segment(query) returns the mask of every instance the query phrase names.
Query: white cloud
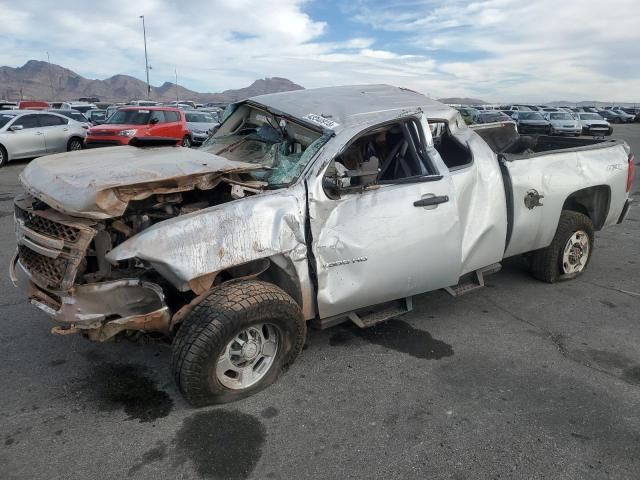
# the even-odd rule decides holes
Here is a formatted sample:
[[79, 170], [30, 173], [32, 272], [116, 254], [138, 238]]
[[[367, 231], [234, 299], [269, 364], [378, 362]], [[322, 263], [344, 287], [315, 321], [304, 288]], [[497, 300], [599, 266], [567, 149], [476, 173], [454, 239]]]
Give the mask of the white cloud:
[[409, 14], [398, 16], [395, 7], [385, 7], [367, 0], [363, 0], [356, 6], [360, 22], [393, 32], [403, 32], [412, 46], [425, 52], [464, 55], [465, 61], [440, 59], [435, 70], [448, 76], [453, 92], [481, 95], [496, 100], [520, 100], [543, 101], [554, 99], [596, 99], [626, 101], [638, 100], [640, 96], [640, 56], [636, 53], [640, 35], [637, 25], [640, 9], [639, 0], [618, 0], [614, 2], [602, 2], [598, 0], [539, 0], [527, 2], [520, 0], [482, 0], [473, 2], [452, 0], [441, 6], [441, 2], [420, 1], [406, 2], [405, 7]]
[[494, 100], [526, 100], [577, 99], [637, 100], [640, 95], [640, 59], [636, 51], [640, 36], [637, 23], [640, 11], [638, 0], [618, 0], [606, 3], [601, 0], [479, 0], [471, 1], [399, 0], [391, 2], [360, 0], [343, 7], [360, 26], [352, 35], [335, 42], [331, 23], [316, 20], [306, 13], [309, 0], [226, 0], [182, 2], [175, 0], [114, 0], [88, 3], [80, 0], [52, 3], [44, 0], [0, 1], [1, 38], [0, 64], [17, 66], [32, 58], [44, 59], [48, 50], [52, 60], [81, 74], [103, 78], [121, 72], [144, 78], [144, 58], [140, 14], [146, 17], [152, 84], [172, 81], [175, 67], [184, 86], [202, 91], [216, 91], [244, 86], [259, 77], [282, 76], [308, 87], [352, 83], [389, 83], [409, 87], [436, 96], [471, 95]]

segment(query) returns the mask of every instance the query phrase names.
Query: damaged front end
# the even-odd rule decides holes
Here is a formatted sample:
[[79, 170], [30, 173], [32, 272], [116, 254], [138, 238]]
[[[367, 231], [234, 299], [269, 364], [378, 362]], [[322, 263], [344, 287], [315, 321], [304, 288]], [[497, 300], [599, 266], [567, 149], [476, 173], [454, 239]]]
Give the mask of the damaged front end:
[[129, 146], [90, 150], [78, 155], [53, 155], [36, 159], [25, 168], [20, 177], [27, 193], [15, 199], [17, 253], [10, 270], [14, 283], [28, 293], [29, 300], [61, 324], [53, 333], [83, 332], [93, 339], [105, 341], [124, 331], [158, 332], [169, 335], [203, 294], [223, 282], [254, 276], [278, 284], [298, 302], [306, 319], [314, 316], [305, 237], [306, 193], [304, 184], [295, 180], [332, 135], [315, 131], [247, 104], [237, 109], [212, 140], [199, 150], [181, 148], [141, 149]]
[[192, 306], [215, 284], [233, 279], [248, 278], [263, 274], [289, 276], [292, 296], [306, 305], [311, 305], [296, 288], [306, 282], [306, 250], [304, 228], [304, 188], [265, 192], [235, 173], [219, 175], [214, 182], [208, 173], [206, 181], [185, 183], [165, 182], [127, 188], [127, 197], [117, 188], [116, 194], [122, 214], [112, 218], [81, 218], [59, 212], [40, 199], [25, 193], [15, 199], [16, 232], [18, 248], [10, 269], [13, 283], [26, 292], [31, 302], [59, 323], [51, 332], [56, 334], [83, 333], [93, 340], [106, 341], [125, 331], [155, 332], [170, 336]]
[[52, 317], [60, 325], [53, 328], [52, 333], [65, 334], [83, 331], [93, 340], [104, 341], [125, 330], [168, 333], [171, 316], [161, 287], [143, 279], [142, 271], [132, 272], [112, 270], [103, 258], [109, 240], [102, 223], [94, 221], [70, 217], [47, 207], [32, 197], [24, 195], [16, 198], [15, 203], [16, 232], [18, 248], [10, 267], [10, 275], [14, 285], [27, 292], [30, 302]]

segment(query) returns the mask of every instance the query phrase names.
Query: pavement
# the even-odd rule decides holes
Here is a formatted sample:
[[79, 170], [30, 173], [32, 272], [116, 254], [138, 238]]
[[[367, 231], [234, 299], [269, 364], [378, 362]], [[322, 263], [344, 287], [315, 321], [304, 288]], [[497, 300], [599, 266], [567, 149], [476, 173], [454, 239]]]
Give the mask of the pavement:
[[[348, 325], [310, 333], [307, 346], [296, 363], [275, 385], [244, 401], [216, 407], [195, 409], [187, 405], [176, 390], [169, 372], [170, 346], [158, 342], [94, 344], [77, 335], [55, 337], [49, 334], [51, 323], [12, 286], [6, 274], [0, 276], [0, 479], [32, 479], [361, 479], [636, 479], [640, 477], [640, 295], [639, 254], [640, 208], [635, 207], [623, 224], [597, 234], [594, 256], [587, 272], [577, 280], [551, 285], [532, 280], [519, 258], [506, 261], [501, 272], [489, 277], [487, 288], [456, 299], [438, 291], [416, 297], [414, 312], [365, 331]], [[0, 265], [8, 265], [15, 247], [11, 201], [19, 189], [17, 177], [26, 162], [0, 169]], [[627, 140], [640, 154], [640, 124], [615, 126], [614, 136]]]

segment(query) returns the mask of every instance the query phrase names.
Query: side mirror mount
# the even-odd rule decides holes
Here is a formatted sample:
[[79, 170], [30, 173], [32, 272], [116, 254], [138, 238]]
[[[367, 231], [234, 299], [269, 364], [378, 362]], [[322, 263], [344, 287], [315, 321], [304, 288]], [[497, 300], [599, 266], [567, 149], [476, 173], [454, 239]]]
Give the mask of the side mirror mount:
[[151, 118], [149, 122], [149, 124], [154, 125], [158, 123], [158, 118]]
[[24, 129], [23, 125], [13, 125], [8, 129], [11, 131], [19, 131]]

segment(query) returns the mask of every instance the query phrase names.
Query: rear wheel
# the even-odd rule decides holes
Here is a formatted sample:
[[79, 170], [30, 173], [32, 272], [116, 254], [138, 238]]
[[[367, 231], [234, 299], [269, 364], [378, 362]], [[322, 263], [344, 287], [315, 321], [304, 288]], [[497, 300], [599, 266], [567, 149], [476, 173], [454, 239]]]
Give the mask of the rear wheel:
[[83, 140], [77, 137], [72, 137], [68, 142], [67, 147], [67, 151], [75, 151], [83, 149]]
[[189, 136], [185, 136], [183, 139], [183, 146], [186, 148], [191, 148], [192, 144], [191, 138]]
[[6, 149], [2, 146], [0, 144], [0, 167], [7, 165], [8, 161], [8, 155]]
[[549, 283], [553, 283], [559, 280], [565, 280], [574, 278], [583, 273], [587, 267], [593, 252], [594, 228], [590, 218], [581, 213], [565, 210], [561, 214], [556, 233], [552, 242], [548, 247], [532, 252], [530, 266], [532, 274], [535, 278]]
[[281, 373], [291, 365], [302, 349], [306, 335], [306, 325], [299, 307], [291, 297], [275, 285], [256, 280], [226, 283], [212, 290], [211, 294], [195, 307], [177, 332], [173, 347], [172, 369], [179, 388], [189, 402], [196, 406], [225, 403], [247, 397], [263, 389], [275, 381]]

